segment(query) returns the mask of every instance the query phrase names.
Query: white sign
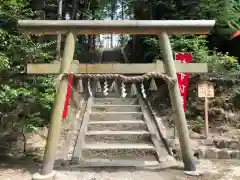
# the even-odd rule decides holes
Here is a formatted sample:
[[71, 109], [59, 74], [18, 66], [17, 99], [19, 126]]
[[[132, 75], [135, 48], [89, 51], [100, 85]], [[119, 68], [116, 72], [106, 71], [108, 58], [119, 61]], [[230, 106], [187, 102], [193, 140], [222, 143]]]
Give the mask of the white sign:
[[212, 83], [208, 82], [205, 81], [205, 82], [200, 83], [198, 86], [198, 97], [207, 97], [209, 98], [214, 97], [214, 87]]

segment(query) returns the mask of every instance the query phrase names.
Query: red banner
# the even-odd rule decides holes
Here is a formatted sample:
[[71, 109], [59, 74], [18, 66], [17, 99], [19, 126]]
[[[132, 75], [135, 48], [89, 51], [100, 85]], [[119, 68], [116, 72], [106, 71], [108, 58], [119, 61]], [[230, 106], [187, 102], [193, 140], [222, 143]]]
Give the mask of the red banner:
[[[189, 75], [188, 73], [178, 73], [177, 75], [178, 79], [178, 83], [180, 91], [180, 92], [182, 99], [182, 103], [184, 111], [185, 113], [186, 111], [186, 107], [187, 91], [188, 87]], [[181, 63], [191, 63], [192, 61], [192, 54], [190, 53], [176, 53], [175, 55], [175, 59], [179, 61], [181, 61]]]
[[68, 84], [66, 97], [65, 100], [64, 108], [62, 116], [62, 117], [64, 120], [67, 116], [68, 112], [68, 107], [71, 95], [71, 89], [72, 85], [73, 75], [71, 74], [69, 74], [68, 80]]

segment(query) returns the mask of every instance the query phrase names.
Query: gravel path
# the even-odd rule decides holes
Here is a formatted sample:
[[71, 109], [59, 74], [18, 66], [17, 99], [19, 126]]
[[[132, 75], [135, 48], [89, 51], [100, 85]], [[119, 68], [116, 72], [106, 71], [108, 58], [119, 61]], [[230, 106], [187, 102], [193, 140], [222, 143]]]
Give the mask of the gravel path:
[[[196, 177], [190, 176], [185, 175], [182, 170], [176, 169], [168, 169], [156, 171], [148, 170], [143, 171], [130, 168], [92, 168], [64, 170], [59, 170], [59, 171], [55, 180], [149, 180], [147, 179], [156, 180], [240, 180], [240, 164], [239, 160], [219, 160], [213, 161], [205, 160], [201, 160], [198, 164], [198, 169], [204, 173], [204, 175]], [[31, 180], [31, 174], [36, 172], [37, 167], [25, 162], [26, 163], [12, 165], [6, 164], [1, 164], [0, 173], [0, 180]], [[32, 166], [29, 168], [26, 166]]]

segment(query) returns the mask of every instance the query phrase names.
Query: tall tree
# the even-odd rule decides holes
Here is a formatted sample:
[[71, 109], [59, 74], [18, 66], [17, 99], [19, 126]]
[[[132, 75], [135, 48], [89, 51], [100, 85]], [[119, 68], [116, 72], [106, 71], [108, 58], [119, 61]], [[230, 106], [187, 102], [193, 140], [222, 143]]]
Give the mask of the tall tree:
[[[57, 36], [57, 41], [56, 56], [57, 54], [56, 59], [59, 60], [61, 59], [61, 42], [62, 36], [60, 32]], [[58, 0], [58, 20], [61, 20], [62, 19], [63, 9], [63, 0]]]

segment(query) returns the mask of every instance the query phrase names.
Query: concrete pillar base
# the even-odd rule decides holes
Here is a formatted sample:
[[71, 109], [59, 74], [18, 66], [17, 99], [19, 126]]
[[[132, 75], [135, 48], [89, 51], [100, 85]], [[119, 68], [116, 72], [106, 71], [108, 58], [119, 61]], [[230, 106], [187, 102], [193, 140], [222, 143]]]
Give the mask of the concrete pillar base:
[[184, 171], [185, 174], [189, 176], [200, 176], [204, 174], [204, 172], [202, 171], [197, 170], [195, 171]]
[[55, 176], [57, 172], [58, 171], [52, 171], [51, 173], [46, 175], [42, 175], [38, 173], [33, 174], [32, 179], [33, 180], [54, 180]]

